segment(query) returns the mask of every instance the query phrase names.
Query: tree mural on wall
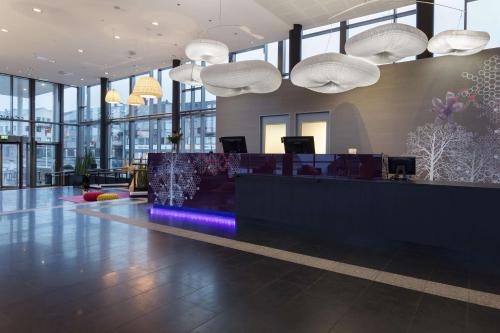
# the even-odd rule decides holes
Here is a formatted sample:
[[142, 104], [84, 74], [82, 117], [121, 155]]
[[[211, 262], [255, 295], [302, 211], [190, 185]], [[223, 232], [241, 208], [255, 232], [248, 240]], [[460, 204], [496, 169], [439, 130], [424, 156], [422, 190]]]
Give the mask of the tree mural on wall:
[[473, 134], [467, 132], [464, 127], [447, 124], [442, 125], [433, 123], [429, 123], [419, 127], [413, 132], [409, 133], [407, 142], [408, 154], [417, 157], [417, 176], [424, 179], [432, 181], [446, 178], [449, 173], [449, 169], [453, 167], [450, 162], [451, 156], [456, 156], [464, 152]]
[[469, 142], [464, 151], [451, 156], [451, 163], [454, 167], [447, 170], [447, 178], [452, 181], [464, 182], [499, 183], [500, 179], [499, 165], [500, 147], [500, 134], [490, 131], [486, 134], [481, 136], [475, 135]]
[[[430, 181], [437, 180], [464, 182], [500, 183], [500, 56], [496, 55], [486, 60], [477, 74], [462, 72], [462, 77], [472, 81], [473, 85], [457, 93], [447, 91], [444, 101], [436, 97], [432, 99], [432, 110], [436, 115], [434, 123], [428, 123], [409, 133], [407, 143], [407, 153], [417, 157], [417, 176]], [[467, 111], [472, 104], [479, 111], [477, 116], [486, 118], [489, 122], [481, 133], [469, 131], [454, 120], [454, 114]]]

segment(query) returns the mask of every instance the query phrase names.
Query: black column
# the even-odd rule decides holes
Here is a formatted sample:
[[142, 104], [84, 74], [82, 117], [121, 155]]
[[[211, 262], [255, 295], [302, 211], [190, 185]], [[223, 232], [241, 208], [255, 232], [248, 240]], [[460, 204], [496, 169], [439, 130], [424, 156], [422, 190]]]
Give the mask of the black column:
[[289, 74], [295, 65], [300, 62], [301, 58], [301, 49], [302, 29], [302, 25], [298, 24], [294, 24], [293, 29], [289, 31]]
[[[434, 0], [426, 0], [430, 4], [424, 3], [416, 3], [417, 7], [416, 22], [417, 28], [421, 30], [426, 34], [429, 39], [432, 38], [434, 31]], [[417, 55], [417, 59], [431, 58], [433, 54], [426, 50], [423, 54]]]
[[[180, 83], [177, 81], [173, 81], [172, 88], [172, 133], [178, 133], [180, 130]], [[173, 63], [173, 68], [180, 66], [181, 62], [180, 60], [174, 58]]]
[[29, 187], [36, 187], [36, 142], [35, 138], [36, 134], [35, 117], [35, 79], [29, 79], [29, 95], [30, 117], [30, 158], [29, 160], [30, 176]]
[[[59, 125], [59, 142], [56, 146], [56, 159], [55, 168], [56, 172], [63, 170], [64, 146], [64, 124]], [[60, 123], [64, 123], [64, 86], [62, 83], [57, 85], [58, 92], [57, 97], [57, 101], [59, 108], [59, 117]], [[63, 175], [55, 179], [57, 185], [63, 185]]]
[[345, 54], [345, 45], [347, 41], [347, 22], [345, 21], [341, 21], [340, 24], [340, 48], [339, 46], [340, 53]]
[[100, 169], [108, 169], [108, 123], [108, 105], [105, 100], [105, 98], [108, 88], [108, 78], [102, 78], [100, 80], [101, 95], [100, 100], [101, 111], [100, 132]]

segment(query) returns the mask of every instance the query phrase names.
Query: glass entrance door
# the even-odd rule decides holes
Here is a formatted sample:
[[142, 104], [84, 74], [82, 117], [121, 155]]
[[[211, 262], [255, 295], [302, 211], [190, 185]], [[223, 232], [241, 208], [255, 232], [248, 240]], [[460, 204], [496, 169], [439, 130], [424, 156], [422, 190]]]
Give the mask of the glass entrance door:
[[0, 144], [0, 188], [19, 188], [19, 172], [20, 168], [19, 161], [19, 144], [5, 143]]

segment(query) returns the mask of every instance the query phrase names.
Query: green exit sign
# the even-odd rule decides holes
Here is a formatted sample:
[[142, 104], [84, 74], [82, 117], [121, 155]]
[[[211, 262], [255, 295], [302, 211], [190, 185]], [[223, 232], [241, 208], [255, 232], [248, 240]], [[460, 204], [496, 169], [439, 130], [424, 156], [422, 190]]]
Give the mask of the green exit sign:
[[7, 135], [0, 135], [0, 140], [8, 140], [9, 136]]

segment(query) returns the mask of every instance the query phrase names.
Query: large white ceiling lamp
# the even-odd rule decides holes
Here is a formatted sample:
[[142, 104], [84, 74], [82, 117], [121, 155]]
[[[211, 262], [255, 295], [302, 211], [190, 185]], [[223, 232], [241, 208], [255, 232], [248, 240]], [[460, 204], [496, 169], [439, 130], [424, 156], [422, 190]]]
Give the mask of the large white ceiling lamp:
[[409, 56], [414, 56], [423, 53], [427, 47], [428, 39], [424, 32], [412, 26], [399, 23], [389, 23], [366, 30], [350, 38], [345, 45], [345, 50], [347, 54], [358, 57], [361, 57], [378, 65], [392, 63]]
[[133, 106], [140, 106], [145, 105], [145, 102], [143, 98], [139, 96], [132, 94], [131, 93], [127, 99], [127, 104]]
[[193, 86], [201, 86], [202, 84], [200, 75], [202, 67], [196, 64], [193, 63], [189, 64], [184, 64], [180, 66], [174, 68], [169, 71], [169, 76], [172, 80], [176, 81]]
[[480, 31], [460, 30], [447, 30], [437, 34], [429, 40], [428, 49], [429, 51], [436, 54], [443, 54], [459, 56], [465, 56], [475, 54], [484, 49], [488, 43], [490, 39], [489, 33]]
[[162, 98], [163, 94], [161, 87], [158, 81], [152, 77], [142, 77], [137, 80], [133, 89], [133, 94], [145, 98]]
[[218, 41], [207, 39], [195, 39], [187, 45], [185, 50], [186, 56], [190, 59], [194, 61], [204, 61], [210, 64], [220, 64], [228, 61], [229, 51], [228, 47], [223, 43]]
[[201, 78], [206, 90], [214, 95], [222, 97], [230, 97], [248, 93], [270, 93], [277, 90], [281, 86], [282, 79], [280, 71], [270, 63], [260, 60], [248, 60], [239, 62], [215, 65], [203, 68], [201, 72]]
[[105, 102], [113, 105], [121, 103], [121, 98], [118, 92], [119, 91], [113, 90], [115, 89], [111, 89], [107, 91], [105, 98]]
[[369, 86], [376, 83], [380, 77], [380, 69], [374, 64], [362, 59], [337, 53], [324, 53], [304, 59], [293, 68], [290, 77], [292, 83], [297, 86], [306, 88], [316, 92], [325, 93], [338, 93], [350, 90], [359, 87]]

